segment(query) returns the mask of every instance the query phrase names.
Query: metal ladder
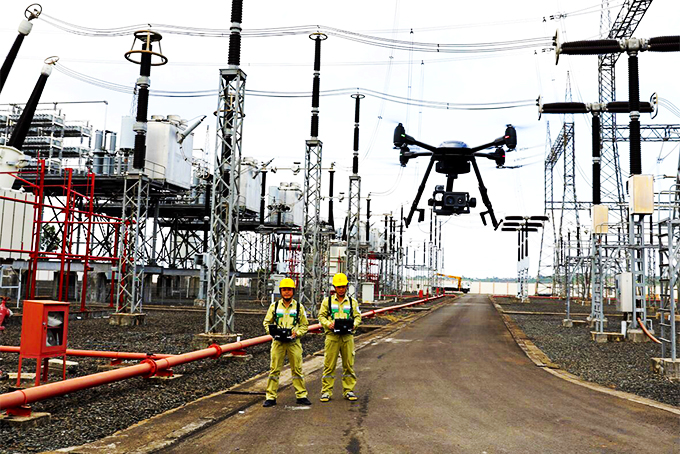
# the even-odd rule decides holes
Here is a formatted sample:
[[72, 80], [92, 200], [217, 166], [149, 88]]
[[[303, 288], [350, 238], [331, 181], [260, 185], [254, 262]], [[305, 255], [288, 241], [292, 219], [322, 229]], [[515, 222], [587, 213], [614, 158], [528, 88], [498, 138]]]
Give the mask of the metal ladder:
[[604, 332], [604, 326], [603, 293], [603, 286], [604, 278], [603, 273], [604, 271], [602, 263], [602, 235], [593, 233], [592, 236], [592, 268], [591, 272], [592, 278], [592, 287], [591, 310], [590, 319], [596, 321], [595, 329], [599, 332]]
[[[676, 310], [675, 291], [678, 284], [680, 268], [680, 218], [676, 215], [680, 209], [680, 186], [674, 185], [669, 192], [662, 192], [659, 196], [668, 195], [669, 199], [667, 217], [660, 219], [658, 223], [660, 286], [660, 304], [658, 309], [659, 317], [659, 339], [661, 343], [661, 358], [669, 358], [673, 361], [677, 360], [676, 341], [675, 314]], [[663, 203], [658, 204], [663, 207]]]
[[636, 221], [634, 214], [629, 214], [630, 225], [629, 230], [629, 242], [631, 262], [631, 269], [633, 285], [633, 309], [632, 313], [633, 319], [631, 325], [634, 329], [638, 327], [638, 316], [644, 325], [648, 327], [646, 309], [645, 272], [645, 255], [644, 232], [644, 217], [640, 216]]

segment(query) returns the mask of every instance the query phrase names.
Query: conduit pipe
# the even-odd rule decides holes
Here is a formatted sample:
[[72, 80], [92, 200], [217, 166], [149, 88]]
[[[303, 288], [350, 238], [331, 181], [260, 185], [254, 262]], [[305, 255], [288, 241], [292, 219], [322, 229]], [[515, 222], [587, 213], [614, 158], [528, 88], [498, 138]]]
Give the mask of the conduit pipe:
[[640, 318], [639, 316], [637, 319], [640, 326], [644, 333], [654, 342], [661, 345], [661, 341], [660, 341], [654, 336], [649, 332], [645, 325]]
[[[273, 339], [269, 334], [224, 345], [213, 344], [208, 348], [178, 355], [169, 355], [165, 358], [159, 359], [146, 358], [139, 364], [118, 369], [46, 384], [31, 388], [0, 394], [0, 410], [14, 408], [81, 390], [139, 376], [148, 377], [155, 375], [160, 371], [170, 369], [176, 366], [203, 359], [211, 358], [215, 359], [225, 353], [241, 350], [268, 342]], [[381, 313], [400, 309], [444, 297], [438, 296], [362, 313], [362, 317], [369, 318]], [[317, 331], [321, 329], [320, 323], [309, 326], [309, 331]]]
[[[67, 349], [66, 352], [66, 356], [79, 357], [105, 358], [110, 359], [133, 360], [156, 359], [161, 359], [176, 355], [164, 354], [144, 353], [124, 352], [102, 351]], [[0, 352], [7, 353], [20, 353], [20, 347], [10, 346], [0, 346]]]

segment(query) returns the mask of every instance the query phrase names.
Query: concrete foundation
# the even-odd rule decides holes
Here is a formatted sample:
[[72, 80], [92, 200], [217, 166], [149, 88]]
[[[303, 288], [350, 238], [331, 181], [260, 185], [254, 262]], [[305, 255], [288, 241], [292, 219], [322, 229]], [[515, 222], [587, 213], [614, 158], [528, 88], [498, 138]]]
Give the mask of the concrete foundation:
[[51, 417], [50, 413], [40, 412], [33, 412], [28, 416], [14, 416], [8, 415], [3, 412], [0, 416], [0, 427], [10, 427], [22, 429], [29, 429], [43, 425], [49, 422]]
[[574, 326], [573, 320], [569, 319], [563, 319], [562, 322], [562, 326], [564, 327], [568, 327], [570, 328]]
[[671, 380], [680, 381], [680, 359], [673, 360], [669, 358], [652, 358], [651, 363], [653, 373], [658, 373]]
[[[61, 375], [63, 371], [63, 358], [53, 358], [48, 360], [49, 368], [49, 374], [57, 374]], [[78, 369], [79, 363], [75, 361], [66, 360], [66, 368], [67, 372], [72, 372]]]
[[194, 335], [192, 342], [192, 346], [195, 350], [204, 349], [208, 347], [213, 344], [222, 345], [232, 343], [237, 341], [243, 338], [243, 334], [229, 334], [207, 333], [202, 333], [200, 334]]
[[[649, 342], [652, 340], [640, 329], [628, 329], [627, 334], [627, 339], [632, 342], [639, 343]], [[649, 331], [652, 333], [653, 335], [653, 331]]]
[[[596, 326], [597, 320], [598, 319], [592, 319], [589, 317], [586, 318], [586, 322], [587, 322], [589, 327], [592, 328]], [[608, 321], [605, 317], [603, 320], [603, 325], [605, 325], [609, 322]]]
[[131, 314], [125, 313], [111, 313], [110, 316], [109, 323], [110, 325], [125, 326], [130, 326], [143, 325], [146, 314], [144, 313]]
[[623, 334], [614, 332], [601, 332], [591, 331], [591, 339], [598, 343], [617, 342], [621, 342], [625, 341], [625, 337]]

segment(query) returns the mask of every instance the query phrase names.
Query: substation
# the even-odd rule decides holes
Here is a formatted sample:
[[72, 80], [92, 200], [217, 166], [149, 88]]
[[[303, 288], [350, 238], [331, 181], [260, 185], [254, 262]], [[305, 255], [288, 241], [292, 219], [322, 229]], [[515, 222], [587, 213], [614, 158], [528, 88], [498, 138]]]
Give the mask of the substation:
[[[122, 118], [118, 131], [98, 130], [89, 122], [68, 121], [63, 111], [68, 102], [41, 103], [41, 94], [54, 70], [69, 75], [55, 56], [47, 58], [40, 74], [21, 76], [38, 78], [34, 90], [23, 104], [0, 105], [0, 293], [0, 321], [6, 320], [5, 330], [21, 331], [19, 345], [8, 345], [0, 335], [1, 370], [13, 389], [0, 395], [1, 423], [50, 419], [31, 408], [38, 402], [136, 377], [184, 380], [172, 367], [229, 356], [231, 362], [245, 365], [251, 349], [271, 341], [271, 336], [247, 336], [238, 318], [262, 318], [284, 277], [295, 280], [298, 298], [313, 319], [335, 273], [347, 273], [350, 291], [362, 303], [363, 317], [370, 318], [421, 305], [433, 305], [452, 295], [470, 292], [469, 278], [446, 274], [442, 232], [446, 215], [471, 212], [445, 206], [453, 182], [439, 190], [445, 197], [424, 210], [415, 201], [410, 214], [402, 208], [386, 215], [362, 189], [359, 150], [361, 107], [366, 95], [358, 91], [347, 98], [354, 106], [353, 150], [344, 159], [353, 167], [348, 182], [335, 178], [335, 168], [322, 166], [323, 142], [319, 134], [323, 46], [332, 33], [310, 31], [309, 56], [313, 56], [310, 131], [299, 160], [285, 165], [260, 160], [243, 148], [247, 75], [240, 66], [243, 0], [233, 0], [227, 66], [220, 70], [215, 115], [189, 121], [176, 114], [152, 115], [154, 70], [174, 57], [163, 52], [163, 30], [134, 30], [132, 48], [120, 50], [129, 64], [140, 67], [136, 86], [127, 88], [136, 113]], [[512, 302], [563, 301], [559, 330], [588, 326], [592, 342], [653, 343], [660, 347], [649, 363], [665, 380], [680, 380], [677, 345], [680, 268], [680, 157], [674, 183], [659, 190], [652, 175], [642, 175], [640, 149], [645, 142], [680, 143], [680, 124], [654, 124], [658, 108], [677, 109], [670, 99], [639, 93], [638, 71], [648, 52], [666, 52], [669, 59], [680, 59], [680, 36], [633, 37], [652, 0], [627, 0], [601, 31], [602, 39], [563, 42], [558, 33], [551, 44], [558, 70], [561, 56], [573, 55], [599, 62], [591, 81], [598, 84], [599, 97], [588, 103], [574, 102], [569, 83], [562, 103], [538, 97], [538, 115], [562, 122], [558, 137], [552, 138], [548, 127], [544, 165], [544, 211], [495, 218], [473, 156], [472, 163], [496, 235], [517, 235], [517, 292]], [[97, 323], [124, 336], [143, 326], [148, 329], [165, 313], [170, 318], [180, 308], [200, 321], [200, 329], [191, 334], [191, 351], [159, 353], [69, 347], [69, 333], [78, 323]], [[577, 199], [575, 120], [579, 113], [592, 120], [592, 147], [592, 200]], [[0, 93], [12, 67], [33, 26], [73, 25], [43, 14], [40, 5], [30, 5], [0, 72]], [[193, 131], [203, 122], [216, 121], [214, 160], [197, 159], [192, 151], [200, 147]], [[408, 245], [407, 228], [415, 212], [420, 215], [430, 238], [417, 246]], [[615, 63], [627, 58], [629, 74], [619, 74], [618, 83], [629, 86], [629, 99], [616, 98]], [[71, 361], [85, 358], [101, 361], [101, 371], [83, 375]], [[529, 241], [540, 242], [537, 279], [529, 275]], [[424, 145], [404, 133], [403, 166], [414, 156], [407, 146]], [[618, 148], [622, 142], [630, 144], [630, 166], [620, 161]], [[275, 173], [290, 175], [289, 181], [268, 187], [267, 177]], [[6, 368], [9, 356], [18, 357], [18, 370]], [[508, 145], [507, 141], [488, 144], [498, 152]], [[442, 148], [433, 149], [430, 170]], [[589, 305], [589, 313], [572, 309]], [[310, 333], [322, 329], [313, 323]]]

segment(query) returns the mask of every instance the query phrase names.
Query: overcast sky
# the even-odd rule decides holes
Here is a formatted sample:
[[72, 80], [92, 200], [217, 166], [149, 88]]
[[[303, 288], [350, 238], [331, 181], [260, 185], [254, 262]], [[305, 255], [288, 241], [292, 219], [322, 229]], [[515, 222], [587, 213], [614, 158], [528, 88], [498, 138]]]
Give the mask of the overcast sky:
[[[563, 56], [555, 67], [554, 53], [540, 46], [515, 51], [476, 53], [414, 52], [362, 44], [332, 35], [322, 45], [321, 90], [359, 88], [415, 100], [478, 104], [499, 102], [521, 104], [542, 95], [546, 102], [564, 101], [567, 71], [569, 70], [574, 101], [597, 102], [597, 58], [593, 56]], [[413, 160], [403, 170], [398, 164], [398, 151], [392, 148], [392, 133], [397, 122], [403, 122], [409, 135], [435, 146], [446, 140], [461, 140], [473, 147], [502, 135], [509, 122], [518, 127], [518, 151], [508, 155], [507, 165], [525, 165], [516, 169], [496, 169], [491, 160], [479, 162], [497, 216], [543, 214], [543, 163], [548, 119], [553, 140], [562, 126], [560, 116], [538, 118], [536, 106], [496, 110], [436, 109], [386, 101], [367, 94], [361, 105], [360, 171], [363, 197], [371, 192], [373, 214], [393, 213], [397, 218], [402, 204], [408, 211], [427, 163], [424, 158]], [[542, 38], [548, 43], [558, 27], [565, 40], [596, 39], [600, 31], [599, 0], [442, 2], [429, 0], [409, 1], [282, 2], [244, 0], [243, 30], [316, 25], [416, 43], [471, 44]], [[0, 98], [0, 103], [26, 102], [46, 56], [59, 55], [62, 67], [108, 82], [133, 87], [140, 68], [126, 61], [123, 55], [132, 46], [133, 37], [92, 37], [70, 34], [53, 26], [44, 20], [34, 20], [34, 30], [26, 39]], [[229, 30], [231, 1], [196, 1], [180, 4], [128, 1], [107, 2], [42, 0], [44, 14], [71, 24], [101, 30], [148, 23]], [[478, 214], [483, 206], [473, 173], [459, 177], [453, 188], [478, 198], [478, 207], [469, 215], [444, 218], [445, 273], [473, 277], [498, 276], [513, 277], [516, 273], [516, 235], [483, 227]], [[304, 160], [305, 140], [309, 139], [311, 98], [246, 97], [242, 154], [285, 168]], [[314, 43], [305, 35], [243, 38], [241, 66], [247, 75], [247, 89], [280, 92], [311, 92]], [[228, 39], [165, 34], [160, 46], [170, 64], [151, 69], [151, 90], [186, 91], [217, 90], [219, 69], [227, 64]], [[109, 104], [63, 106], [68, 120], [89, 120], [96, 129], [120, 130], [120, 116], [131, 114], [132, 96], [87, 84], [55, 70], [47, 85], [42, 101], [105, 101]], [[324, 167], [336, 163], [336, 192], [347, 192], [353, 138], [354, 100], [345, 95], [321, 97], [319, 138], [323, 141]], [[654, 92], [680, 106], [677, 83], [680, 66], [680, 53], [645, 53], [640, 56], [641, 100], [646, 100]], [[216, 96], [189, 98], [150, 98], [149, 114], [177, 114], [186, 119], [210, 115], [195, 134], [194, 147], [214, 150]], [[678, 34], [679, 1], [655, 0], [634, 36], [647, 37]], [[590, 116], [576, 116], [578, 198], [591, 201]], [[643, 144], [643, 173], [675, 175], [678, 159], [678, 144]], [[28, 2], [2, 2], [0, 42], [8, 52]], [[627, 100], [627, 58], [621, 57], [617, 69], [617, 99]], [[420, 244], [427, 235], [428, 223], [414, 224], [408, 229], [405, 243]], [[679, 123], [679, 119], [663, 108], [655, 120], [643, 115], [642, 123]], [[268, 182], [302, 181], [302, 176], [282, 171], [268, 177]], [[444, 184], [445, 176], [433, 173], [421, 203], [422, 208], [436, 184]], [[536, 275], [539, 236], [532, 239], [530, 276]], [[336, 225], [343, 223], [347, 200], [335, 207]], [[621, 146], [623, 173], [628, 173], [627, 146]], [[617, 16], [622, 1], [611, 0], [611, 20]], [[558, 195], [562, 179], [559, 171], [554, 181]], [[628, 115], [620, 115], [618, 123], [628, 123]], [[582, 213], [581, 222], [588, 224], [588, 213]], [[658, 179], [657, 187], [670, 181]]]

